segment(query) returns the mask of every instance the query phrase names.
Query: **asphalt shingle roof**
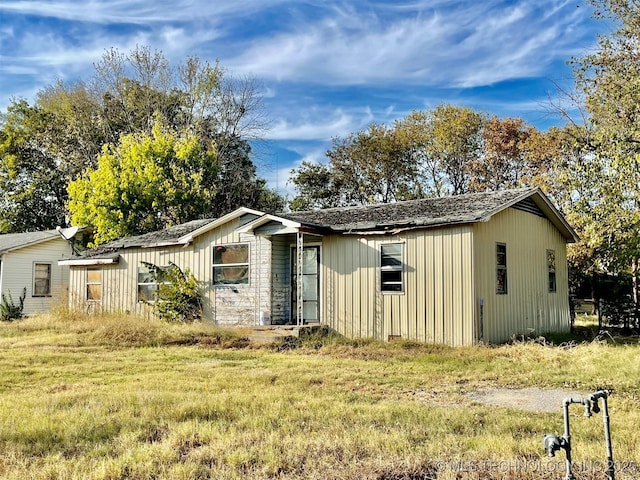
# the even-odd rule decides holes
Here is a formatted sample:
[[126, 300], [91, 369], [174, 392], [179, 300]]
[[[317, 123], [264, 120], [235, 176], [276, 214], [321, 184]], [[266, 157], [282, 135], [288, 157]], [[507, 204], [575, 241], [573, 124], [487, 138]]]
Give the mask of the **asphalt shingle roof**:
[[47, 230], [44, 231], [4, 234], [0, 234], [0, 253], [6, 253], [6, 252], [51, 239], [61, 236], [56, 230]]
[[180, 238], [192, 232], [213, 221], [212, 219], [201, 219], [192, 221], [157, 231], [151, 232], [137, 236], [125, 237], [103, 244], [80, 255], [82, 257], [91, 257], [110, 258], [111, 254], [119, 250], [129, 248], [158, 246], [159, 245], [176, 243]]
[[446, 197], [432, 198], [366, 206], [332, 208], [323, 210], [277, 214], [282, 217], [312, 226], [324, 227], [336, 232], [378, 230], [423, 226], [428, 227], [477, 222], [487, 218], [504, 207], [525, 197], [536, 190], [536, 188], [527, 188], [492, 192], [468, 194]]

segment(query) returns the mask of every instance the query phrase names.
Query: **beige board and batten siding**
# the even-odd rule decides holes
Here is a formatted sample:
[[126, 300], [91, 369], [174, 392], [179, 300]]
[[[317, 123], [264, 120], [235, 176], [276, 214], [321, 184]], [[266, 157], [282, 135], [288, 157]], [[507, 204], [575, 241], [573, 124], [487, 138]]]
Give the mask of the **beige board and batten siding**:
[[[58, 260], [69, 255], [70, 249], [68, 242], [61, 238], [55, 238], [48, 241], [24, 247], [5, 253], [2, 257], [2, 293], [6, 294], [10, 293], [12, 300], [16, 305], [23, 292], [23, 288], [26, 287], [26, 295], [24, 305], [23, 314], [27, 316], [45, 312], [56, 306], [62, 306], [66, 304], [67, 294], [69, 283], [69, 271], [68, 267], [58, 265]], [[36, 263], [43, 263], [51, 265], [51, 294], [46, 296], [33, 296], [34, 268]]]
[[[105, 265], [71, 266], [71, 280], [72, 290], [71, 306], [89, 308], [94, 311], [148, 315], [152, 314], [152, 308], [149, 304], [138, 301], [138, 270], [145, 262], [160, 266], [166, 266], [173, 263], [183, 269], [187, 266], [197, 277], [199, 269], [191, 263], [193, 255], [191, 247], [174, 246], [159, 248], [132, 248], [121, 250], [118, 263]], [[101, 300], [87, 300], [87, 285], [88, 273], [91, 269], [100, 271], [101, 291]], [[205, 295], [204, 301], [205, 305], [209, 302]]]
[[[454, 227], [407, 231], [396, 235], [333, 235], [323, 238], [323, 322], [346, 336], [353, 338], [375, 338], [383, 340], [397, 338], [455, 346], [470, 345], [475, 342], [473, 268], [473, 234], [471, 225]], [[381, 292], [380, 265], [381, 245], [390, 243], [403, 243], [403, 293]]]
[[[193, 239], [193, 243], [186, 245], [120, 249], [119, 263], [111, 265], [71, 266], [71, 280], [75, 297], [71, 299], [71, 304], [77, 307], [88, 307], [106, 312], [127, 312], [145, 315], [152, 314], [152, 306], [138, 301], [137, 295], [138, 285], [138, 269], [145, 261], [162, 267], [173, 263], [184, 270], [188, 268], [200, 282], [204, 311], [204, 320], [227, 325], [254, 325], [259, 324], [261, 313], [270, 311], [271, 298], [270, 285], [270, 241], [266, 239], [236, 232], [240, 224], [240, 219], [234, 219]], [[213, 259], [213, 246], [232, 243], [247, 243], [249, 247], [249, 262], [250, 276], [248, 284], [217, 286], [212, 285]], [[87, 269], [100, 269], [102, 279], [102, 299], [98, 302], [87, 301], [86, 296]]]
[[[531, 334], [537, 335], [552, 332], [569, 331], [568, 278], [566, 255], [566, 240], [546, 217], [509, 207], [495, 215], [487, 222], [474, 224], [476, 279], [476, 307], [479, 311], [479, 298], [484, 302], [482, 323], [483, 339], [491, 343], [506, 341], [514, 335]], [[496, 243], [505, 243], [507, 254], [507, 294], [496, 294]], [[554, 250], [556, 259], [556, 292], [548, 292], [547, 250]]]

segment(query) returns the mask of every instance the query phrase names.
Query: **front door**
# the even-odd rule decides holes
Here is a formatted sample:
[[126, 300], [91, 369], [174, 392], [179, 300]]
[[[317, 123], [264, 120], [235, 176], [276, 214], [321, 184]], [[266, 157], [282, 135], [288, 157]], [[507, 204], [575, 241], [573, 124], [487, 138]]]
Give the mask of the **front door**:
[[[320, 246], [309, 246], [303, 248], [302, 257], [302, 319], [304, 324], [313, 323], [319, 323], [320, 319], [319, 303], [320, 295]], [[296, 248], [291, 248], [291, 290], [292, 294], [291, 299], [291, 314], [292, 322], [296, 324], [297, 318], [298, 307], [297, 300], [297, 261]]]

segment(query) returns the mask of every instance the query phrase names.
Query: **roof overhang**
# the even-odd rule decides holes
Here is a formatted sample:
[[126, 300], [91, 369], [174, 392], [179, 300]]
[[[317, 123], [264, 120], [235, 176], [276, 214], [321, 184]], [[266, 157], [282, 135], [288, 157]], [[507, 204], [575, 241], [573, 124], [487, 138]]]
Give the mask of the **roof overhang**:
[[489, 213], [482, 221], [487, 221], [495, 214], [510, 207], [523, 200], [530, 197], [535, 204], [539, 208], [558, 230], [567, 241], [569, 243], [575, 243], [579, 241], [579, 237], [575, 231], [566, 220], [562, 214], [539, 188], [531, 188], [533, 189], [523, 191], [522, 195], [501, 206], [501, 207]]
[[[262, 216], [248, 223], [239, 229], [238, 230], [239, 233], [247, 233], [257, 235], [280, 235], [298, 233], [307, 233], [317, 235], [323, 235], [325, 232], [320, 228], [275, 215], [269, 214], [263, 214]], [[279, 225], [278, 227], [264, 232], [259, 231], [261, 228], [272, 222]]]
[[194, 238], [218, 227], [228, 222], [247, 214], [255, 215], [259, 217], [265, 214], [263, 212], [245, 207], [241, 207], [219, 218], [180, 238], [176, 242], [176, 244], [187, 244], [192, 242]]
[[58, 265], [63, 266], [82, 266], [101, 265], [105, 265], [118, 264], [119, 262], [120, 255], [116, 253], [108, 256], [93, 257], [83, 258], [77, 258], [63, 259], [58, 261]]

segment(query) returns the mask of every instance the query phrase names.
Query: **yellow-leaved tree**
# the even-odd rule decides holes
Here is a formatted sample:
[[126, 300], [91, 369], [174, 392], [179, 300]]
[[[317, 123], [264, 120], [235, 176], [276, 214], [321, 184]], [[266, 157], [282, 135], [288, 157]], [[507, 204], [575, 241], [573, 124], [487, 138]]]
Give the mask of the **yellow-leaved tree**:
[[98, 158], [97, 168], [89, 170], [80, 178], [70, 183], [68, 188], [69, 196], [68, 210], [74, 225], [92, 225], [95, 229], [94, 246], [120, 237], [145, 233], [206, 216], [215, 197], [218, 174], [218, 165], [215, 152], [206, 148], [197, 137], [189, 133], [179, 134], [163, 127], [158, 121], [150, 134], [140, 133], [123, 135], [116, 146], [105, 146]]

